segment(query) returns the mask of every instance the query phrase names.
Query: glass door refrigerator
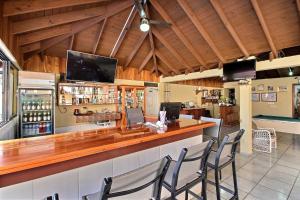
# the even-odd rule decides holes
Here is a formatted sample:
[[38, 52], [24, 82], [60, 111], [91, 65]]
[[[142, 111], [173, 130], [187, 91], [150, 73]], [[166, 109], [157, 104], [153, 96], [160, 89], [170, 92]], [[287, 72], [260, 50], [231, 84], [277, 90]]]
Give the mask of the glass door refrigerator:
[[[18, 91], [19, 95], [18, 100], [19, 98], [19, 124], [20, 130], [19, 135], [21, 138], [38, 136], [54, 134], [55, 132], [55, 122], [54, 124], [55, 116], [55, 77], [53, 74], [53, 81], [50, 75], [45, 73], [25, 72], [20, 72], [19, 77], [19, 86]], [[41, 74], [38, 76], [36, 75]]]

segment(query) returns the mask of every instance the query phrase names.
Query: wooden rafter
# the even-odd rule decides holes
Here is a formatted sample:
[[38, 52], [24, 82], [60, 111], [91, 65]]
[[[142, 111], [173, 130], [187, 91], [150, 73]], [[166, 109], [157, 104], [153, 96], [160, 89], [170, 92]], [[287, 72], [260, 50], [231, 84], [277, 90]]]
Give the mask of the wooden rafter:
[[[148, 31], [149, 37], [150, 46], [152, 50], [153, 54], [152, 56], [153, 60], [153, 65], [154, 63], [153, 70], [151, 71], [153, 74], [154, 70], [156, 72], [156, 76], [158, 76], [158, 70], [157, 59], [155, 53], [155, 46], [153, 38], [152, 28], [150, 26], [150, 30]], [[147, 4], [145, 6], [145, 11], [148, 18], [151, 18]]]
[[70, 38], [69, 50], [72, 50], [73, 48], [74, 41], [75, 35], [74, 33]]
[[175, 48], [170, 45], [167, 41], [157, 30], [153, 28], [152, 31], [155, 36], [170, 52], [176, 59], [177, 60], [185, 67], [189, 68], [192, 71], [194, 71], [192, 67], [190, 66], [189, 65], [181, 55], [179, 55], [179, 54]]
[[21, 46], [36, 42], [54, 37], [66, 34], [72, 31], [72, 25], [70, 24], [65, 24], [67, 25], [63, 25], [46, 29], [39, 30], [37, 31], [24, 34], [21, 34], [19, 37], [19, 45]]
[[99, 30], [96, 37], [96, 41], [93, 48], [93, 54], [95, 54], [97, 50], [99, 43], [105, 27], [107, 22], [107, 18], [105, 18], [100, 28], [99, 29]]
[[16, 22], [13, 23], [13, 28], [12, 33], [15, 34], [19, 34], [37, 30], [45, 28], [47, 28], [59, 25], [73, 22], [99, 16], [104, 16], [106, 12], [106, 7], [104, 6], [100, 6], [102, 7], [97, 7], [75, 11], [68, 12], [60, 14], [53, 15], [42, 17], [35, 18]]
[[296, 0], [297, 8], [299, 16], [300, 18], [300, 0]]
[[190, 19], [204, 39], [216, 55], [222, 63], [226, 62], [225, 58], [222, 56], [221, 52], [220, 52], [210, 36], [201, 23], [195, 14], [190, 6], [186, 1], [187, 0], [177, 0], [179, 4], [184, 11]]
[[158, 51], [156, 51], [156, 55], [164, 64], [165, 62], [165, 64], [169, 69], [177, 74], [181, 74], [179, 70], [175, 69], [165, 56], [163, 55]]
[[246, 48], [245, 47], [237, 33], [227, 17], [221, 5], [219, 0], [210, 0], [211, 3], [220, 18], [228, 31], [231, 35], [234, 40], [239, 47], [243, 54], [247, 57], [250, 55]]
[[153, 53], [152, 49], [146, 56], [143, 61], [139, 68], [139, 71], [142, 71], [146, 65], [150, 60], [153, 54]]
[[29, 0], [24, 0], [12, 1], [8, 0], [10, 1], [5, 1], [4, 4], [3, 16], [12, 16], [17, 15], [34, 12], [47, 10], [52, 9], [81, 5], [100, 2], [107, 1], [109, 0]]
[[255, 11], [259, 21], [262, 27], [263, 31], [265, 35], [272, 52], [274, 57], [277, 57], [277, 51], [274, 43], [270, 33], [269, 29], [267, 25], [264, 17], [260, 8], [259, 4], [257, 0], [251, 0], [252, 5]]
[[177, 36], [183, 43], [192, 54], [202, 66], [206, 66], [206, 65], [203, 59], [196, 49], [195, 49], [191, 43], [185, 36], [181, 30], [177, 27], [175, 21], [174, 22], [171, 18], [160, 5], [157, 1], [158, 0], [150, 0], [150, 1], [153, 6], [165, 21], [169, 22], [173, 25], [170, 26]]
[[26, 53], [38, 50], [41, 48], [41, 43], [39, 42], [34, 42], [36, 43], [32, 43], [28, 45], [21, 47], [21, 51], [22, 53]]
[[129, 65], [133, 58], [136, 54], [138, 50], [139, 50], [143, 43], [145, 39], [148, 34], [143, 32], [143, 34], [136, 43], [135, 48], [134, 46], [132, 50], [131, 51], [131, 52], [127, 58], [125, 62], [124, 67], [125, 68]]
[[128, 1], [116, 2], [112, 3], [107, 6], [107, 14], [103, 16], [95, 17], [96, 18], [86, 20], [78, 24], [74, 25], [74, 27], [72, 27], [72, 32], [44, 41], [42, 41], [41, 48], [37, 51], [36, 51], [30, 54], [28, 58], [53, 46], [77, 33], [81, 32], [81, 31], [86, 29], [93, 25], [98, 23], [104, 19], [114, 15], [131, 6], [132, 6], [132, 1], [126, 0]]
[[117, 53], [130, 27], [137, 13], [137, 9], [136, 9], [135, 5], [134, 5], [131, 10], [131, 12], [130, 12], [128, 17], [125, 23], [117, 40], [111, 52], [110, 57], [114, 57]]

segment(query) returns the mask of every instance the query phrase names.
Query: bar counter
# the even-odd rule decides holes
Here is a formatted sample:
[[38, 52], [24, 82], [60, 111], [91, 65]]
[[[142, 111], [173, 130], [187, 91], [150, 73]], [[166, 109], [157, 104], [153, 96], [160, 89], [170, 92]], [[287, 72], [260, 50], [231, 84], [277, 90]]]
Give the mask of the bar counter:
[[0, 187], [3, 187], [43, 177], [96, 163], [151, 148], [197, 136], [202, 134], [202, 129], [216, 125], [213, 123], [203, 122], [195, 120], [179, 119], [181, 120], [169, 126], [165, 133], [157, 133], [156, 129], [152, 129], [147, 127], [141, 127], [134, 129], [122, 129], [118, 128], [100, 129], [82, 132], [73, 132], [54, 135], [4, 141], [0, 141]]

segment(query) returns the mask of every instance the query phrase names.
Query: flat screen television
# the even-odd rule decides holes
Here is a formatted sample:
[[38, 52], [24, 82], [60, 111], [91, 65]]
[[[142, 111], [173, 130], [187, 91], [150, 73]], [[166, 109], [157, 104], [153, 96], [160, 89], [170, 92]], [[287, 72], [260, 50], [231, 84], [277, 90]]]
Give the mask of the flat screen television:
[[66, 78], [67, 80], [76, 81], [99, 82], [114, 83], [116, 69], [117, 63], [117, 59], [100, 56], [91, 54], [74, 51], [68, 50], [67, 53], [67, 69]]
[[254, 59], [250, 59], [252, 60], [246, 60], [229, 63], [224, 64], [223, 67], [223, 81], [233, 81], [249, 79], [255, 79], [256, 77], [256, 60]]

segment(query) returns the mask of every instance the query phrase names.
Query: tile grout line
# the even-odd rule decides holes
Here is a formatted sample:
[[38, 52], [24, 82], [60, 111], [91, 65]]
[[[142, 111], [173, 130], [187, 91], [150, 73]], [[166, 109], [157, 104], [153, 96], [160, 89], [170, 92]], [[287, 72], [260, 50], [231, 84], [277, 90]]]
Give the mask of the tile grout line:
[[[251, 193], [257, 185], [259, 185], [259, 184], [262, 180], [265, 176], [266, 178], [266, 173], [267, 175], [270, 171], [274, 166], [274, 165], [278, 163], [278, 162], [287, 151], [290, 147], [292, 145], [290, 144], [289, 146], [283, 153], [276, 161], [277, 162], [274, 162], [270, 168], [258, 182], [255, 186], [255, 187], [253, 187], [245, 197], [244, 199], [245, 199], [249, 196], [247, 195], [251, 195]], [[273, 189], [268, 187], [264, 186], [265, 187], [274, 191]], [[256, 198], [260, 199], [259, 197], [253, 196]], [[280, 192], [279, 192], [279, 193], [284, 194]], [[279, 191], [275, 191], [277, 192]], [[286, 195], [285, 193], [284, 195]]]

